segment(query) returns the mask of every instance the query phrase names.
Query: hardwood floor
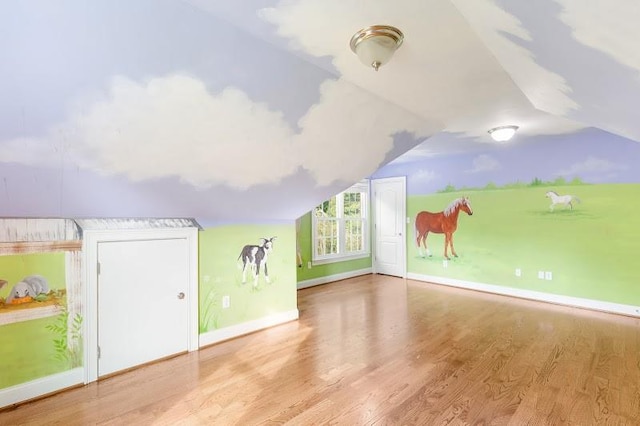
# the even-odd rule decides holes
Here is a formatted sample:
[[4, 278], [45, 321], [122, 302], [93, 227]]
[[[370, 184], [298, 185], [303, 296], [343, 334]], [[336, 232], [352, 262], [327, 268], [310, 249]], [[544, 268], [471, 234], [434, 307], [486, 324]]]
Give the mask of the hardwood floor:
[[372, 275], [299, 291], [300, 320], [164, 361], [0, 413], [0, 424], [213, 425], [291, 424], [296, 425], [325, 424], [414, 424], [418, 425], [469, 424], [555, 425], [640, 424], [640, 323], [638, 319], [526, 301], [381, 276]]

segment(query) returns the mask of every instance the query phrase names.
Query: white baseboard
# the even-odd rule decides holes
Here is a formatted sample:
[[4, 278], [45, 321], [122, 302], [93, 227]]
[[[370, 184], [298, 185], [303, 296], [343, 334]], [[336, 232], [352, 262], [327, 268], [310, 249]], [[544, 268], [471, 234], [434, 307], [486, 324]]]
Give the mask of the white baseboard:
[[292, 321], [297, 320], [299, 316], [299, 311], [295, 309], [288, 311], [274, 314], [258, 319], [200, 334], [199, 339], [199, 346], [201, 347], [224, 341], [270, 327]]
[[0, 390], [0, 408], [28, 400], [83, 383], [84, 375], [84, 368], [76, 368], [70, 370], [41, 378]]
[[640, 317], [640, 306], [627, 305], [603, 301], [566, 296], [521, 289], [453, 279], [442, 277], [418, 274], [412, 273], [408, 273], [406, 278], [410, 279], [455, 287], [520, 298], [562, 305], [631, 316]]
[[326, 276], [318, 278], [301, 281], [297, 283], [297, 289], [299, 290], [305, 288], [319, 285], [363, 275], [372, 274], [372, 268], [366, 268], [364, 269], [354, 270], [343, 273]]

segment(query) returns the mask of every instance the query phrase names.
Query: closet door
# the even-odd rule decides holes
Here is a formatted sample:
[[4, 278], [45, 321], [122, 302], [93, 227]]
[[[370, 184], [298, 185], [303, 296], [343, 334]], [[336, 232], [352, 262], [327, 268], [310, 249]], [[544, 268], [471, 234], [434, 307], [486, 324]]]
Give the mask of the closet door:
[[178, 238], [128, 241], [98, 242], [98, 376], [102, 376], [182, 352], [186, 352], [188, 348], [188, 303], [189, 269], [187, 240]]

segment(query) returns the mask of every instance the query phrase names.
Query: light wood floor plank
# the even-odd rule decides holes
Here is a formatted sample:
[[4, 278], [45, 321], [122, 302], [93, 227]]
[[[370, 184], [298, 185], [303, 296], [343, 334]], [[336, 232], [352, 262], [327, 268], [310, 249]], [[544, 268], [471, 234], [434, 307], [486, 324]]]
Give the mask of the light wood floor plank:
[[147, 366], [86, 386], [0, 412], [1, 425], [86, 425], [249, 425], [258, 424], [431, 425], [490, 424], [494, 425], [617, 424], [640, 425], [640, 319], [526, 301], [376, 275], [371, 275], [299, 291], [300, 320]]

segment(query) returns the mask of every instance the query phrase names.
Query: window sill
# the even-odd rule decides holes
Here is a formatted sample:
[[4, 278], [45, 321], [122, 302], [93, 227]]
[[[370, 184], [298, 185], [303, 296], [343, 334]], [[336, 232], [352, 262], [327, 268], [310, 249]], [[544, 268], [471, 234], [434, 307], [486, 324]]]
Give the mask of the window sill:
[[372, 255], [369, 253], [358, 253], [358, 254], [330, 257], [312, 260], [312, 265], [314, 266], [341, 262], [354, 260], [366, 258], [370, 257]]

